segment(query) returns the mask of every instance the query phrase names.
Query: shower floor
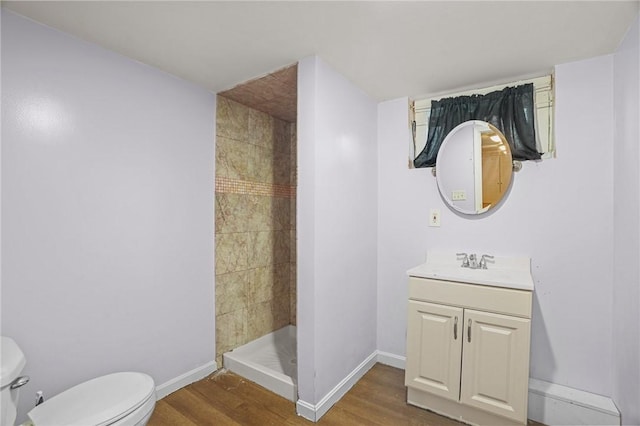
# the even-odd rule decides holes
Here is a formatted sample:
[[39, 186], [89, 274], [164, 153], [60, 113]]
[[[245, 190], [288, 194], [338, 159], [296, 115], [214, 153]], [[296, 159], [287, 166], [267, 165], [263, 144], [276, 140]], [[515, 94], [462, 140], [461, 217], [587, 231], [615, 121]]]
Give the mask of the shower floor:
[[288, 325], [274, 332], [268, 334], [224, 354], [223, 355], [223, 364], [225, 368], [260, 385], [281, 396], [293, 402], [297, 401], [297, 364], [296, 355], [297, 351], [296, 338], [296, 326]]

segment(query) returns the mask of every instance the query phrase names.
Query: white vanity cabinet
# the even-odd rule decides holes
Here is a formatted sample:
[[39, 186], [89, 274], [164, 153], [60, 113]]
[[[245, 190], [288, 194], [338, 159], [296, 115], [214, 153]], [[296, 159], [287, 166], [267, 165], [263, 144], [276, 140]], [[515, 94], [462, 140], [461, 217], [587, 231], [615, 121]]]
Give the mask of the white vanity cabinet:
[[407, 399], [409, 403], [468, 423], [492, 425], [505, 424], [526, 424], [529, 368], [530, 326], [533, 291], [410, 276], [405, 384], [408, 388]]

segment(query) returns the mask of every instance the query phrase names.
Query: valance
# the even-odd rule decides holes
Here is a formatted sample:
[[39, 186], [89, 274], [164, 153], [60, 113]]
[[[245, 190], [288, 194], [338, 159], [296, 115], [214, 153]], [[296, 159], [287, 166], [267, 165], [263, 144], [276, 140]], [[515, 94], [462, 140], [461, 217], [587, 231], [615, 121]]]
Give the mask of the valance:
[[444, 139], [449, 132], [458, 125], [469, 120], [482, 120], [490, 123], [500, 130], [505, 136], [510, 146], [514, 160], [536, 160], [541, 158], [541, 154], [536, 150], [534, 90], [532, 82], [521, 86], [509, 87], [483, 95], [462, 96], [432, 101], [428, 127], [427, 141], [423, 151], [414, 159], [414, 166], [418, 168], [435, 166], [438, 151]]

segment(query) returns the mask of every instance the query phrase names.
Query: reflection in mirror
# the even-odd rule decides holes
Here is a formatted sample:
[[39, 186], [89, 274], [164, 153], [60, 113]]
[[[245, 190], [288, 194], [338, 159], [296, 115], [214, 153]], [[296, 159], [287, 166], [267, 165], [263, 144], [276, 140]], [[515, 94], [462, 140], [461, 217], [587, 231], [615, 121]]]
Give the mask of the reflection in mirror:
[[439, 150], [436, 162], [437, 178], [438, 187], [443, 198], [454, 209], [462, 213], [471, 215], [485, 213], [498, 204], [507, 192], [512, 178], [512, 160], [511, 151], [503, 134], [491, 124], [477, 120], [473, 120], [462, 123], [451, 131], [444, 140]]

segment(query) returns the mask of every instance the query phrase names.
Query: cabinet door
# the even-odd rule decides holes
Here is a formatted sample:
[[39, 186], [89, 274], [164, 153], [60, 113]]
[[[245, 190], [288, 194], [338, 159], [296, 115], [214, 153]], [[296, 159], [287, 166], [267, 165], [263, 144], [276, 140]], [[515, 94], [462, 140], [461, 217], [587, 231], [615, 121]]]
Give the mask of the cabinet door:
[[464, 325], [465, 335], [462, 368], [462, 383], [460, 401], [465, 404], [526, 423], [529, 364], [530, 320], [526, 319], [465, 309]]
[[460, 385], [460, 365], [461, 359], [463, 310], [458, 308], [410, 300], [409, 305], [409, 312], [407, 338], [407, 357], [405, 375], [405, 385], [457, 401], [459, 397]]

